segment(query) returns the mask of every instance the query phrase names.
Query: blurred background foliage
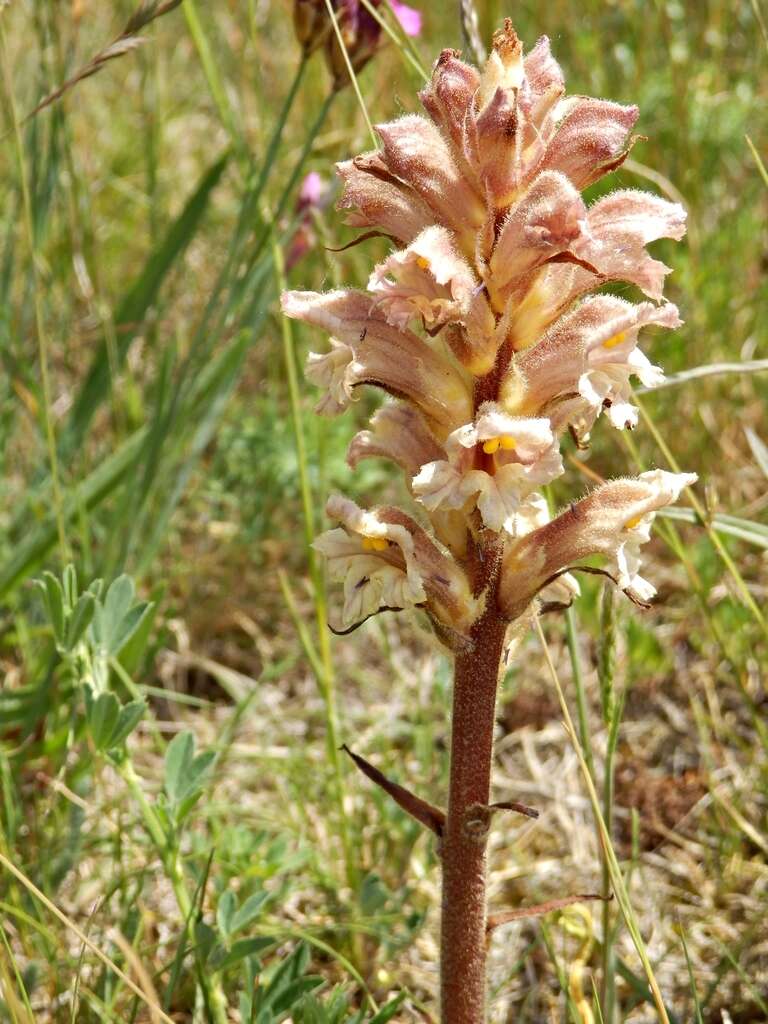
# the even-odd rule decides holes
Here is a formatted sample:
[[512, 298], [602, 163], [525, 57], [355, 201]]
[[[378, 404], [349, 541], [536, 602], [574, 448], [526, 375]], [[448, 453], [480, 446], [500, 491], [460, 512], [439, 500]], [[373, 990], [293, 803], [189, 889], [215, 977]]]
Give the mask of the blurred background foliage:
[[[313, 389], [288, 374], [320, 340], [299, 329], [285, 336], [275, 309], [284, 260], [295, 287], [362, 286], [383, 240], [334, 253], [354, 236], [329, 204], [300, 205], [300, 184], [315, 171], [332, 197], [332, 162], [371, 147], [366, 121], [351, 87], [334, 93], [320, 54], [302, 63], [287, 1], [238, 0], [136, 6], [136, 0], [16, 0], [0, 9], [3, 120], [0, 231], [0, 660], [0, 1018], [15, 1022], [126, 1021], [211, 1020], [331, 1022], [436, 1020], [436, 851], [413, 823], [338, 760], [341, 740], [440, 803], [444, 789], [450, 669], [421, 622], [381, 618], [331, 648], [321, 624], [335, 612], [304, 542], [321, 525], [324, 496], [334, 488], [369, 502], [403, 499], [388, 466], [366, 461], [353, 476], [344, 462], [347, 440], [377, 402], [367, 393], [342, 421], [312, 417]], [[686, 204], [688, 239], [654, 249], [674, 269], [667, 290], [687, 323], [647, 346], [673, 385], [641, 398], [646, 416], [630, 438], [601, 426], [588, 453], [575, 451], [551, 498], [563, 504], [600, 478], [658, 466], [698, 471], [700, 507], [661, 521], [649, 554], [660, 599], [649, 613], [617, 604], [609, 631], [599, 585], [588, 581], [573, 615], [545, 623], [551, 649], [600, 784], [609, 777], [614, 840], [672, 1021], [765, 1021], [768, 738], [766, 726], [767, 372], [687, 375], [695, 367], [766, 360], [768, 34], [763, 0], [551, 0], [550, 4], [478, 2], [482, 39], [508, 14], [528, 48], [546, 32], [571, 90], [639, 104], [642, 141], [617, 175], [593, 188], [646, 187]], [[601, 887], [600, 852], [588, 803], [537, 641], [528, 637], [508, 669], [500, 702], [496, 784], [500, 799], [523, 798], [543, 811], [539, 823], [506, 822], [492, 842], [493, 899], [513, 905]], [[500, 928], [492, 944], [492, 1021], [646, 1021], [654, 1015], [647, 980], [615, 912], [598, 909]], [[416, 109], [421, 76], [443, 46], [465, 49], [457, 3], [423, 5], [422, 34], [409, 40], [385, 11], [392, 33], [357, 81], [373, 123]], [[84, 76], [34, 115], [34, 108], [81, 71]]]

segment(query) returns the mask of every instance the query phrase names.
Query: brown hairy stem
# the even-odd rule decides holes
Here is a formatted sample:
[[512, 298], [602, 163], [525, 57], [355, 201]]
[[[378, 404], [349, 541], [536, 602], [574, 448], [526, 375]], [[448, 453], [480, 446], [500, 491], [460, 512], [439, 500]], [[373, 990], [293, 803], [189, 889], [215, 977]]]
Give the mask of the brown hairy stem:
[[495, 587], [491, 586], [486, 612], [472, 629], [472, 650], [456, 654], [454, 683], [449, 800], [442, 842], [443, 884], [441, 937], [441, 995], [443, 1024], [481, 1024], [485, 1020], [487, 903], [486, 896], [486, 845], [491, 816], [489, 800], [497, 683], [507, 624], [496, 614]]

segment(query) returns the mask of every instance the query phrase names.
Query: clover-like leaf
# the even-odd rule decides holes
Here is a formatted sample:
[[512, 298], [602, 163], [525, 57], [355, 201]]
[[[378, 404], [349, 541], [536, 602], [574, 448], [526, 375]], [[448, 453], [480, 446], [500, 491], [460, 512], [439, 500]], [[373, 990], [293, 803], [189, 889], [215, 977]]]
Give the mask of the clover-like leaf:
[[221, 934], [224, 938], [228, 938], [232, 931], [231, 925], [237, 908], [237, 900], [235, 895], [230, 889], [223, 893], [218, 902], [216, 916], [217, 925]]
[[145, 713], [147, 705], [141, 698], [128, 703], [122, 707], [110, 741], [110, 747], [114, 748], [123, 743], [134, 730]]
[[195, 755], [195, 742], [193, 734], [187, 730], [175, 736], [167, 748], [165, 761], [164, 788], [177, 823], [181, 822], [187, 815], [202, 792], [203, 780], [216, 757], [215, 751], [206, 751]]
[[95, 611], [95, 599], [91, 593], [86, 592], [77, 599], [67, 623], [64, 644], [68, 651], [73, 650], [80, 641], [91, 622]]
[[247, 898], [242, 905], [233, 915], [230, 922], [230, 933], [235, 934], [245, 928], [250, 924], [259, 916], [264, 905], [270, 899], [270, 893], [262, 891], [254, 894]]
[[88, 728], [96, 749], [103, 752], [112, 746], [111, 740], [120, 716], [120, 705], [115, 695], [110, 692], [101, 693], [94, 700], [91, 689], [86, 686], [86, 707]]
[[47, 571], [42, 574], [42, 579], [36, 580], [35, 584], [41, 593], [47, 615], [51, 625], [57, 646], [61, 645], [64, 639], [65, 621], [64, 594], [59, 580], [51, 572]]

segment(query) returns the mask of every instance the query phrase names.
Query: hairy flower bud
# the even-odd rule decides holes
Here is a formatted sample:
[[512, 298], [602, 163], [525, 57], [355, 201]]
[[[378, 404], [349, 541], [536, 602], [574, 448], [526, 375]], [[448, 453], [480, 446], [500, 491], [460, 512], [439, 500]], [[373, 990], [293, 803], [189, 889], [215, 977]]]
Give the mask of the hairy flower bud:
[[614, 480], [602, 485], [547, 524], [529, 533], [508, 548], [504, 560], [499, 598], [500, 610], [511, 620], [521, 615], [539, 591], [557, 576], [582, 559], [598, 554], [608, 557], [616, 568], [618, 586], [632, 593], [639, 601], [647, 601], [655, 592], [655, 588], [639, 575], [640, 547], [649, 540], [651, 527], [656, 511], [676, 501], [683, 488], [692, 485], [697, 479], [696, 474], [674, 474], [659, 469], [641, 474], [639, 478]]
[[[333, 31], [326, 37], [325, 52], [327, 64], [332, 76], [335, 89], [340, 89], [349, 83], [349, 72], [342, 48], [346, 51], [346, 55], [354, 72], [360, 71], [375, 53], [381, 39], [381, 26], [369, 11], [357, 0], [332, 0], [339, 32]], [[380, 6], [380, 0], [371, 0], [371, 4], [374, 8]]]
[[293, 11], [293, 17], [294, 31], [298, 42], [307, 56], [322, 45], [331, 29], [324, 0], [294, 0]]

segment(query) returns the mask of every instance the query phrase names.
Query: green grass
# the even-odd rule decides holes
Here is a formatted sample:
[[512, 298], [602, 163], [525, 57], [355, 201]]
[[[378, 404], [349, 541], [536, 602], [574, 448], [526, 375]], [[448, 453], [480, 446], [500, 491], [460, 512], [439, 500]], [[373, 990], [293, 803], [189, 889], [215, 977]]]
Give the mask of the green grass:
[[[335, 1022], [436, 1019], [438, 855], [430, 838], [337, 756], [338, 739], [438, 805], [444, 803], [450, 668], [420, 623], [400, 615], [377, 619], [339, 643], [322, 628], [338, 609], [306, 551], [327, 491], [337, 488], [371, 503], [404, 497], [388, 468], [368, 462], [352, 476], [343, 459], [351, 424], [312, 417], [313, 390], [292, 373], [318, 339], [279, 321], [275, 298], [285, 273], [292, 286], [362, 285], [382, 240], [334, 254], [353, 235], [330, 209], [316, 216], [312, 251], [287, 273], [280, 258], [294, 232], [297, 185], [309, 169], [330, 177], [333, 161], [369, 148], [371, 123], [416, 109], [420, 73], [444, 46], [463, 46], [455, 5], [431, 5], [413, 53], [389, 42], [351, 88], [332, 97], [320, 56], [302, 64], [285, 5], [239, 0], [213, 5], [185, 1], [142, 27], [143, 42], [79, 81], [29, 120], [24, 116], [124, 32], [135, 5], [21, 0], [0, 11], [3, 109], [0, 247], [0, 660], [0, 1022], [178, 1021]], [[547, 32], [572, 90], [639, 104], [642, 141], [609, 185], [655, 189], [686, 202], [691, 229], [684, 244], [657, 244], [655, 254], [675, 268], [667, 290], [687, 324], [652, 341], [653, 360], [680, 376], [674, 386], [643, 396], [644, 422], [629, 439], [598, 429], [585, 467], [602, 477], [674, 463], [699, 473], [698, 508], [662, 519], [648, 554], [661, 596], [651, 611], [601, 602], [601, 587], [589, 578], [572, 620], [544, 620], [545, 638], [579, 735], [567, 735], [537, 635], [524, 637], [502, 691], [494, 782], [498, 800], [521, 799], [543, 812], [537, 822], [501, 818], [491, 844], [491, 893], [497, 908], [612, 888], [615, 902], [496, 929], [491, 948], [492, 1021], [579, 1020], [573, 978], [605, 1024], [652, 1020], [661, 1000], [670, 1021], [764, 1020], [768, 734], [765, 727], [766, 583], [766, 372], [685, 377], [693, 367], [767, 358], [765, 222], [768, 217], [765, 45], [754, 3], [559, 0], [513, 5], [516, 29], [528, 45]], [[552, 494], [558, 505], [585, 491], [589, 474], [572, 469]], [[508, 10], [491, 1], [479, 5], [484, 37]], [[603, 857], [593, 810], [611, 833], [614, 851]], [[350, 413], [361, 426], [375, 401], [369, 393]]]

